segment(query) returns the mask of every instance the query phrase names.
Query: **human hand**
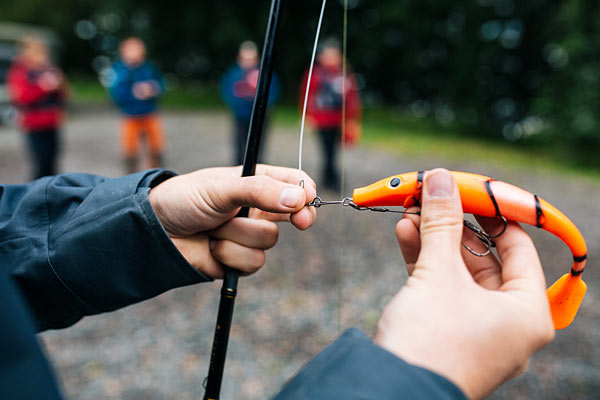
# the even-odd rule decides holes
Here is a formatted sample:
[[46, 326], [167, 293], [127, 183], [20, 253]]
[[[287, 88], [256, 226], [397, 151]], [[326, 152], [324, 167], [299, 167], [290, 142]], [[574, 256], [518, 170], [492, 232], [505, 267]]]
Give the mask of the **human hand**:
[[63, 79], [62, 75], [58, 72], [54, 71], [47, 71], [42, 73], [39, 77], [37, 81], [39, 87], [44, 91], [49, 92], [57, 90], [63, 83]]
[[[199, 271], [212, 278], [223, 278], [223, 264], [236, 269], [243, 274], [255, 273], [265, 263], [265, 250], [274, 246], [278, 238], [278, 228], [274, 221], [289, 221], [299, 229], [304, 230], [311, 226], [316, 216], [315, 208], [305, 206], [308, 201], [316, 196], [316, 186], [311, 178], [303, 174], [305, 188], [298, 187], [298, 170], [287, 168], [259, 165], [255, 176], [241, 178], [241, 167], [205, 169], [172, 178], [151, 189], [149, 197], [153, 208], [160, 221], [175, 245], [189, 263]], [[234, 218], [242, 206], [251, 206], [249, 218]]]
[[[423, 193], [421, 217], [408, 216], [399, 222], [396, 229], [399, 243], [410, 274], [406, 284], [387, 306], [379, 322], [375, 342], [408, 362], [434, 371], [454, 382], [470, 398], [480, 398], [490, 393], [503, 382], [522, 373], [526, 367], [529, 356], [552, 340], [554, 331], [545, 289], [545, 281], [538, 255], [530, 238], [517, 223], [509, 222], [506, 231], [495, 240], [499, 259], [492, 254], [484, 257], [474, 257], [462, 248], [461, 241], [478, 250], [478, 240], [471, 234], [463, 234], [463, 216], [458, 189], [451, 174], [438, 168], [426, 174]], [[498, 220], [481, 217], [480, 222], [489, 233], [499, 232], [501, 226]]]
[[154, 81], [143, 81], [134, 83], [132, 90], [135, 97], [140, 100], [145, 100], [154, 97], [158, 94], [158, 87], [157, 89], [158, 84]]

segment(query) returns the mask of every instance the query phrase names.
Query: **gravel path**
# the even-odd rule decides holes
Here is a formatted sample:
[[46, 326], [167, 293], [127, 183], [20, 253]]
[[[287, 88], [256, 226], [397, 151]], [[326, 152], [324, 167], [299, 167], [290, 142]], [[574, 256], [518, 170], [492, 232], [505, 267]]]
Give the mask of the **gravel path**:
[[[232, 331], [222, 395], [223, 399], [262, 399], [271, 395], [320, 349], [338, 335], [339, 300], [341, 295], [341, 328], [357, 326], [372, 334], [382, 307], [405, 281], [406, 275], [394, 234], [395, 216], [369, 213], [334, 207], [320, 209], [317, 224], [307, 232], [297, 232], [283, 225], [278, 246], [269, 252], [267, 266], [259, 273], [241, 281]], [[41, 337], [70, 399], [198, 399], [203, 394], [202, 381], [206, 375], [219, 295], [220, 282], [172, 291], [149, 301], [109, 314], [86, 318], [70, 329], [46, 332]], [[586, 277], [589, 289], [579, 316], [571, 327], [558, 333], [555, 341], [534, 357], [527, 372], [492, 395], [492, 399], [594, 399], [600, 397], [600, 312], [595, 303], [599, 298], [600, 278], [593, 257], [600, 252], [600, 183], [533, 170], [522, 171], [492, 162], [484, 164], [464, 161], [393, 156], [380, 149], [360, 147], [346, 153], [347, 187], [361, 186], [394, 173], [443, 166], [448, 168], [482, 173], [519, 185], [547, 199], [564, 211], [577, 223], [587, 240], [591, 257]], [[165, 113], [164, 121], [168, 135], [167, 166], [181, 173], [204, 167], [222, 165], [230, 160], [228, 119], [221, 113]], [[117, 138], [118, 120], [113, 111], [78, 113], [71, 118], [66, 129], [62, 170], [118, 176], [121, 172]], [[0, 128], [0, 182], [22, 182], [27, 174], [21, 139], [14, 130]], [[548, 233], [531, 228], [530, 232], [538, 246], [547, 276], [551, 282], [568, 270], [570, 255], [565, 245]], [[293, 167], [297, 161], [297, 134], [293, 129], [276, 127], [267, 140], [268, 162]], [[318, 147], [310, 134], [305, 145], [305, 169], [315, 177], [318, 165]], [[325, 198], [338, 197], [331, 193], [320, 193]]]

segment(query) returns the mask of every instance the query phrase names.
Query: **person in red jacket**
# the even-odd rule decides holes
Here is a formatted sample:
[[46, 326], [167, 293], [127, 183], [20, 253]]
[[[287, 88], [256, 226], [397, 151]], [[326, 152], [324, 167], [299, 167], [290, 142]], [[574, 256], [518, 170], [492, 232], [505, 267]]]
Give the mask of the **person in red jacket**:
[[8, 90], [10, 98], [18, 113], [17, 122], [26, 133], [27, 141], [30, 155], [33, 162], [33, 171], [32, 175], [34, 179], [49, 175], [55, 175], [57, 168], [56, 163], [59, 145], [59, 131], [64, 119], [64, 108], [67, 91], [67, 85], [62, 71], [51, 61], [49, 51], [42, 38], [32, 35], [21, 39], [19, 51], [12, 64], [7, 76]]
[[[361, 103], [355, 78], [351, 73], [347, 74], [345, 86], [342, 65], [343, 60], [339, 42], [334, 39], [329, 39], [324, 42], [319, 51], [316, 64], [313, 70], [307, 107], [307, 121], [317, 129], [320, 139], [323, 154], [322, 179], [321, 184], [330, 190], [339, 190], [340, 182], [339, 173], [337, 167], [337, 149], [342, 135], [343, 104], [345, 96], [345, 129], [344, 136], [347, 144], [352, 144], [357, 140], [360, 134]], [[300, 107], [303, 107], [308, 75], [307, 70], [302, 83], [300, 93]]]

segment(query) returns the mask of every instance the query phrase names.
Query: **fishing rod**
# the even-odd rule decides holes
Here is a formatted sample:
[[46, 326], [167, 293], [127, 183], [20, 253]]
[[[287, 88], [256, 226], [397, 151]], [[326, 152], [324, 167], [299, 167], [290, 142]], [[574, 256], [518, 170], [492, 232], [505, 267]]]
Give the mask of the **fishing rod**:
[[[259, 70], [259, 75], [250, 123], [242, 173], [242, 177], [251, 176], [255, 174], [263, 131], [265, 117], [268, 106], [269, 95], [273, 72], [273, 61], [276, 42], [281, 15], [281, 0], [272, 0], [270, 9], [268, 22]], [[222, 287], [216, 326], [214, 336], [208, 375], [205, 381], [205, 389], [204, 400], [215, 400], [219, 399], [234, 307], [239, 275], [239, 271], [225, 266], [225, 274]], [[243, 207], [236, 217], [249, 217], [249, 207]]]

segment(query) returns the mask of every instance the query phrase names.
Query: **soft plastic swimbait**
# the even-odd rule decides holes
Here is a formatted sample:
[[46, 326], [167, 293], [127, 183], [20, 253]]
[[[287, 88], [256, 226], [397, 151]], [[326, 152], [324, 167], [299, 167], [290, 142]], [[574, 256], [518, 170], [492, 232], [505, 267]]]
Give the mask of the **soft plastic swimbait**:
[[[587, 288], [581, 277], [587, 258], [587, 248], [584, 238], [573, 222], [554, 206], [539, 197], [516, 186], [481, 175], [454, 171], [452, 173], [458, 186], [464, 212], [487, 217], [499, 217], [536, 226], [554, 234], [567, 244], [573, 255], [573, 263], [570, 273], [564, 275], [546, 290], [548, 297], [555, 329], [563, 329], [572, 322], [581, 304]], [[352, 201], [359, 207], [401, 206], [408, 207], [420, 204], [424, 171], [418, 171], [388, 177], [365, 187], [354, 189]]]

